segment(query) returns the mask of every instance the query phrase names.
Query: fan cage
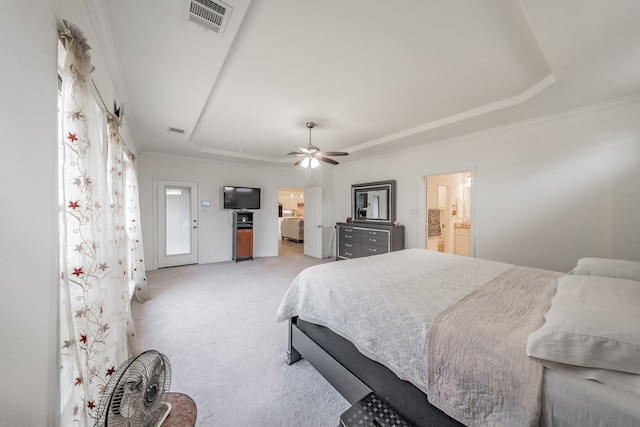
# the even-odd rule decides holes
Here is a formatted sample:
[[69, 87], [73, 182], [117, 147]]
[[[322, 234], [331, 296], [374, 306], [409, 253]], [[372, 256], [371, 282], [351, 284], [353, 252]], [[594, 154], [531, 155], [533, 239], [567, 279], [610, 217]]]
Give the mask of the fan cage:
[[127, 360], [119, 366], [108, 383], [103, 394], [98, 410], [99, 417], [93, 427], [134, 426], [154, 426], [166, 415], [166, 411], [169, 406], [166, 402], [166, 393], [170, 390], [171, 376], [171, 366], [167, 357], [155, 350], [149, 350]]

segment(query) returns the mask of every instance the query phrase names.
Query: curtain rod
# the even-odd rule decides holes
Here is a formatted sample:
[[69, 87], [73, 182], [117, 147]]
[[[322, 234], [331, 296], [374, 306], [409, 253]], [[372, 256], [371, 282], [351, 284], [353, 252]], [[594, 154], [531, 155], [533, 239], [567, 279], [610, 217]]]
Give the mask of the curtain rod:
[[[101, 111], [107, 114], [110, 119], [118, 121], [116, 122], [119, 129], [122, 124], [122, 118], [124, 106], [122, 105], [118, 108], [117, 108], [114, 100], [114, 112], [110, 112], [94, 79], [90, 78], [93, 87], [98, 97], [100, 103], [102, 107]], [[67, 21], [62, 21], [61, 25], [64, 29], [58, 31], [59, 38], [63, 40], [72, 40], [74, 36]], [[87, 44], [83, 34], [81, 34], [82, 40], [79, 41], [87, 51], [91, 47]], [[134, 153], [130, 150], [127, 150], [127, 156], [133, 161], [135, 161], [136, 157]], [[126, 142], [120, 134], [120, 138], [125, 146], [127, 146]], [[63, 48], [66, 50], [66, 44], [62, 43]], [[76, 32], [81, 30], [74, 26]]]
[[[121, 121], [118, 113], [114, 112], [112, 112], [108, 109], [104, 100], [94, 80], [91, 78], [92, 85], [95, 90], [100, 102], [102, 106], [102, 112], [107, 114], [110, 118], [116, 120], [119, 128], [121, 125]], [[121, 107], [119, 111], [121, 111], [123, 107]], [[115, 104], [114, 107], [115, 109]]]

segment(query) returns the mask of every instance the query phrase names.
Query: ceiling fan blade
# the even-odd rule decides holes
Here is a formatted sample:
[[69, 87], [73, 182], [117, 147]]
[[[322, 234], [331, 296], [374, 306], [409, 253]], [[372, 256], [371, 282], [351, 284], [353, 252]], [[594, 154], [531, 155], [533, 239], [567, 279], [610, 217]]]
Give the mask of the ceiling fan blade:
[[311, 152], [308, 147], [306, 147], [296, 146], [295, 148], [300, 152], [306, 155], [309, 154], [311, 154]]
[[294, 162], [294, 166], [299, 166], [304, 160], [304, 158], [303, 158], [299, 160], [295, 163]]
[[305, 156], [306, 154], [299, 151], [292, 151], [286, 154], [288, 155], [301, 156]]
[[320, 152], [319, 148], [315, 146], [309, 145], [310, 146], [303, 147], [297, 146], [296, 148], [301, 152], [307, 155], [310, 155], [319, 154]]
[[347, 152], [324, 152], [320, 154], [324, 156], [345, 156], [350, 154]]
[[323, 157], [321, 156], [316, 158], [320, 161], [334, 165], [340, 164], [338, 162], [334, 160], [327, 157]]

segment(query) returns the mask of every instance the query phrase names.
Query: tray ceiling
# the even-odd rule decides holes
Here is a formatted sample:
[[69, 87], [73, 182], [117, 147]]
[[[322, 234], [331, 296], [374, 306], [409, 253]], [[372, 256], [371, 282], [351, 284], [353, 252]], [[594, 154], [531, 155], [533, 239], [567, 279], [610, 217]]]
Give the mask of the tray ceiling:
[[[377, 0], [326, 1], [298, 0], [226, 0], [232, 11], [222, 35], [205, 30], [185, 17], [185, 2], [163, 0], [109, 0], [94, 18], [109, 27], [111, 46], [120, 68], [111, 72], [122, 79], [118, 86], [127, 90], [126, 122], [140, 150], [187, 156], [216, 158], [255, 163], [291, 165], [286, 153], [307, 142], [306, 121], [317, 122], [312, 140], [325, 151], [349, 151], [351, 156], [340, 159], [342, 163], [554, 113], [640, 93], [640, 2], [633, 0], [572, 0], [470, 1], [466, 0], [389, 2]], [[184, 129], [184, 134], [169, 132], [168, 128]]]

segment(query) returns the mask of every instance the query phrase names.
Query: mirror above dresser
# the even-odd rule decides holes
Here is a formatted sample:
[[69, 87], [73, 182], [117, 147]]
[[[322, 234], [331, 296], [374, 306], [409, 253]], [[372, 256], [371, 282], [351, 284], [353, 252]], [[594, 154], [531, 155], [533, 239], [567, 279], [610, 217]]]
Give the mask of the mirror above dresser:
[[352, 216], [353, 222], [358, 222], [384, 224], [392, 224], [396, 219], [396, 184], [395, 180], [390, 180], [386, 181], [382, 181], [358, 184], [352, 184]]
[[404, 226], [394, 224], [396, 220], [396, 184], [395, 180], [390, 180], [352, 185], [352, 222], [336, 223], [336, 260], [343, 260], [387, 253], [404, 249]]

